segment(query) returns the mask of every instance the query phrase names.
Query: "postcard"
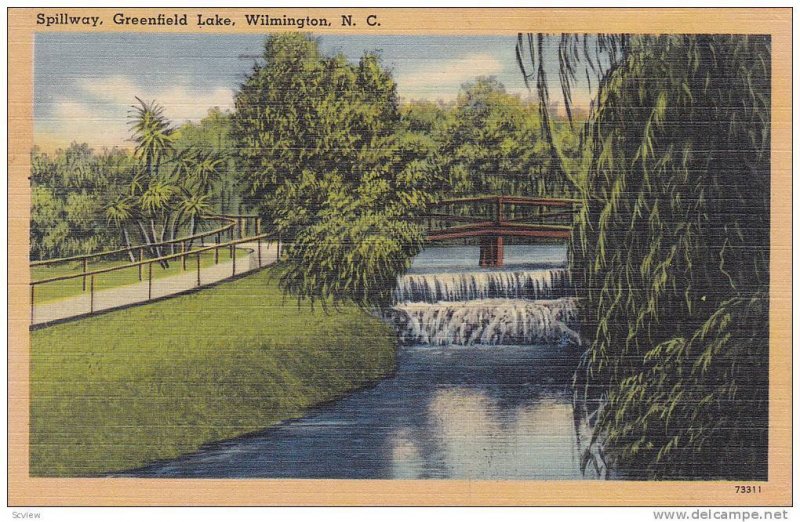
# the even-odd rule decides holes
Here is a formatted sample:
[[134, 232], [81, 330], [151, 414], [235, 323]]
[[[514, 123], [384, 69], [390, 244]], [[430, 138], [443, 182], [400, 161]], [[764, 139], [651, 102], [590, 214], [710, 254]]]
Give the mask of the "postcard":
[[18, 506], [267, 505], [785, 506], [791, 504], [791, 9], [406, 9], [264, 8], [12, 8], [9, 12], [9, 504]]

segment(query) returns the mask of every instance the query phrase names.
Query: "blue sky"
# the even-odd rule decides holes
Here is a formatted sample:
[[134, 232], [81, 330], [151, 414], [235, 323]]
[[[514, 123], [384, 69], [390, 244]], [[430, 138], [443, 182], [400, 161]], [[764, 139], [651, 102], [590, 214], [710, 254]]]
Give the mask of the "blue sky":
[[[264, 35], [226, 35], [114, 33], [41, 33], [36, 36], [34, 51], [34, 87], [35, 143], [46, 150], [67, 146], [71, 141], [88, 142], [92, 147], [128, 146], [127, 112], [135, 96], [148, 100], [155, 99], [165, 107], [166, 114], [176, 123], [200, 120], [212, 106], [231, 109], [234, 92], [254, 63], [253, 55], [261, 55]], [[339, 51], [355, 61], [367, 50], [381, 50], [384, 65], [392, 69], [401, 99], [454, 99], [461, 85], [479, 75], [495, 75], [510, 92], [528, 95], [515, 59], [515, 36], [346, 36], [324, 35], [320, 41], [326, 52]]]

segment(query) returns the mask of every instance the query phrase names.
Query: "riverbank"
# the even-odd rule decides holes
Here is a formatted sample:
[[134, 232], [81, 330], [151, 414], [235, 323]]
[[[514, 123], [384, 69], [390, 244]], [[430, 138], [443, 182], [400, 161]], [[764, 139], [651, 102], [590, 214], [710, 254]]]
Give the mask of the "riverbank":
[[305, 409], [336, 398], [372, 382], [393, 371], [395, 363], [395, 335], [389, 326], [352, 305], [328, 312], [282, 297], [275, 270], [267, 270], [196, 293], [31, 332], [31, 408], [30, 463], [32, 476], [88, 476], [134, 468], [159, 459], [173, 458], [211, 442], [257, 431], [281, 421], [300, 416]]
[[402, 346], [398, 350], [397, 373], [373, 386], [313, 410], [300, 419], [282, 423], [260, 433], [203, 447], [201, 451], [120, 474], [125, 477], [153, 478], [390, 479], [507, 480], [584, 480], [594, 478], [593, 474], [582, 475], [573, 415], [571, 381], [579, 353], [559, 345]]

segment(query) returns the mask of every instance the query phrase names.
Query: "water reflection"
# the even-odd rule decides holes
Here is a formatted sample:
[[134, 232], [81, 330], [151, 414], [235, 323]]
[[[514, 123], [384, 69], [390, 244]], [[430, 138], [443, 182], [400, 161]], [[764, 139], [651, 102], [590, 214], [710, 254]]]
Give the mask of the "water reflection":
[[303, 418], [283, 424], [251, 436], [212, 445], [190, 455], [132, 472], [132, 476], [216, 477], [376, 478], [523, 479], [580, 479], [569, 386], [576, 355], [556, 346], [493, 346], [447, 347], [413, 346], [400, 349], [397, 374], [375, 386], [318, 409]]
[[[413, 274], [432, 273], [456, 269], [467, 270], [471, 272], [480, 272], [494, 270], [490, 268], [479, 268], [479, 246], [449, 246], [447, 247], [428, 247], [415, 257], [408, 273]], [[504, 252], [504, 268], [510, 270], [517, 268], [541, 268], [562, 267], [566, 265], [567, 259], [567, 248], [565, 243], [553, 243], [551, 244], [514, 244], [506, 245]]]

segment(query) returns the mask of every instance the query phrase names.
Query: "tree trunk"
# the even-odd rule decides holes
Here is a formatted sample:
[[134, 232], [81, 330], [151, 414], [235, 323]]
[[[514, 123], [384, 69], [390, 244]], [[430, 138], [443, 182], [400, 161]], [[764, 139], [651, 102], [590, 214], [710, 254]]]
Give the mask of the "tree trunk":
[[132, 248], [128, 232], [124, 225], [122, 225], [121, 228], [124, 240], [127, 250], [128, 255], [132, 263], [136, 262], [136, 259], [132, 251]]
[[[157, 241], [154, 221], [151, 217], [150, 222], [151, 228], [153, 235], [152, 240], [144, 223], [138, 222], [139, 225], [144, 237], [147, 244], [150, 247], [151, 253], [154, 257], [161, 257], [161, 251], [159, 247], [154, 245]], [[168, 268], [169, 266], [168, 262], [162, 259], [159, 263], [162, 268]]]
[[[170, 236], [170, 240], [176, 240], [177, 230], [180, 225], [184, 212], [182, 209], [178, 213], [172, 224]], [[171, 253], [174, 254], [175, 252], [175, 243], [171, 243]]]
[[[191, 215], [190, 220], [190, 227], [189, 236], [191, 237], [195, 235], [196, 231], [196, 220], [194, 215]], [[194, 240], [193, 238], [189, 240], [189, 244], [188, 245], [187, 250], [191, 249]]]
[[177, 217], [174, 221], [173, 219], [172, 226], [171, 224], [170, 229], [169, 240], [171, 241], [169, 250], [171, 255], [175, 253], [175, 245], [174, 241], [176, 236], [177, 222]]

